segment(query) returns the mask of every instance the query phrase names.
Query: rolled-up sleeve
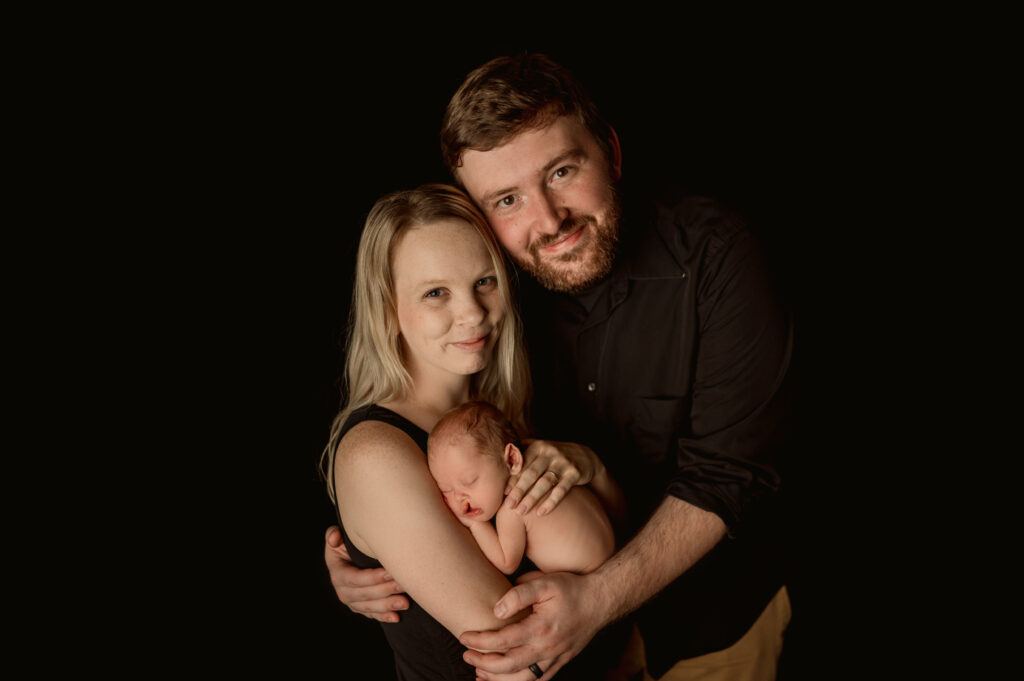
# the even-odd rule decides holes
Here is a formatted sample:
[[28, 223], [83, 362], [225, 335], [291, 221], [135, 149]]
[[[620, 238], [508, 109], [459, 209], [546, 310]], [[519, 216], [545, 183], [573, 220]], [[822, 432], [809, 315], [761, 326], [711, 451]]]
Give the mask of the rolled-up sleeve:
[[788, 379], [793, 347], [793, 327], [790, 315], [776, 293], [764, 259], [749, 232], [736, 232], [730, 240], [711, 244], [698, 278], [697, 303], [698, 337], [688, 422], [677, 438], [676, 467], [666, 492], [721, 517], [732, 532], [743, 523], [744, 513], [780, 488], [777, 460], [785, 435], [791, 398]]

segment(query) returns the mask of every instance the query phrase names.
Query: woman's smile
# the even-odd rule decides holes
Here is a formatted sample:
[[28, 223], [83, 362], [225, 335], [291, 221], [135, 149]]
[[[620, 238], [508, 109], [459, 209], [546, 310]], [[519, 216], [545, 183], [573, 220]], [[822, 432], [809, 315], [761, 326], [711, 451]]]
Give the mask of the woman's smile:
[[457, 348], [469, 352], [476, 352], [482, 350], [485, 346], [490, 336], [490, 332], [477, 337], [473, 337], [463, 340], [450, 343]]

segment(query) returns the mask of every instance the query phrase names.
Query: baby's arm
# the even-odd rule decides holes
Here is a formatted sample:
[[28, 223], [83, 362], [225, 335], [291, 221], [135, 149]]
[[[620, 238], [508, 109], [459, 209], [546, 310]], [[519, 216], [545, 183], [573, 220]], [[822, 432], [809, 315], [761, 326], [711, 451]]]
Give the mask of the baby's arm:
[[489, 521], [470, 522], [470, 530], [487, 559], [505, 574], [512, 574], [518, 567], [525, 552], [526, 540], [526, 528], [522, 516], [506, 508], [504, 503], [496, 514], [496, 529]]

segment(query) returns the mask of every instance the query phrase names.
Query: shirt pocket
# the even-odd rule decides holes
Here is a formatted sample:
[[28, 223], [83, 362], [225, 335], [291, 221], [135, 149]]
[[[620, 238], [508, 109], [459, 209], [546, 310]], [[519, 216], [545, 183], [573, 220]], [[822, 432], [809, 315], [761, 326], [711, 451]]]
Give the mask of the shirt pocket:
[[637, 400], [630, 424], [628, 428], [630, 437], [637, 453], [650, 463], [661, 463], [674, 454], [686, 398], [676, 397], [642, 397]]

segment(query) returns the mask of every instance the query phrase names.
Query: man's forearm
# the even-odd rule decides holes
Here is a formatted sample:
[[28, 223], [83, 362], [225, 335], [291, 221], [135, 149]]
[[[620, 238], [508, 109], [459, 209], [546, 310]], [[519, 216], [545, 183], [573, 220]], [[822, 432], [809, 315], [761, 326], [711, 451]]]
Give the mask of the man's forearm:
[[726, 525], [717, 515], [703, 510], [675, 497], [667, 496], [645, 525], [629, 543], [590, 576], [598, 587], [595, 596], [600, 599], [608, 622], [613, 621], [637, 609], [696, 563], [722, 539], [726, 532]]

